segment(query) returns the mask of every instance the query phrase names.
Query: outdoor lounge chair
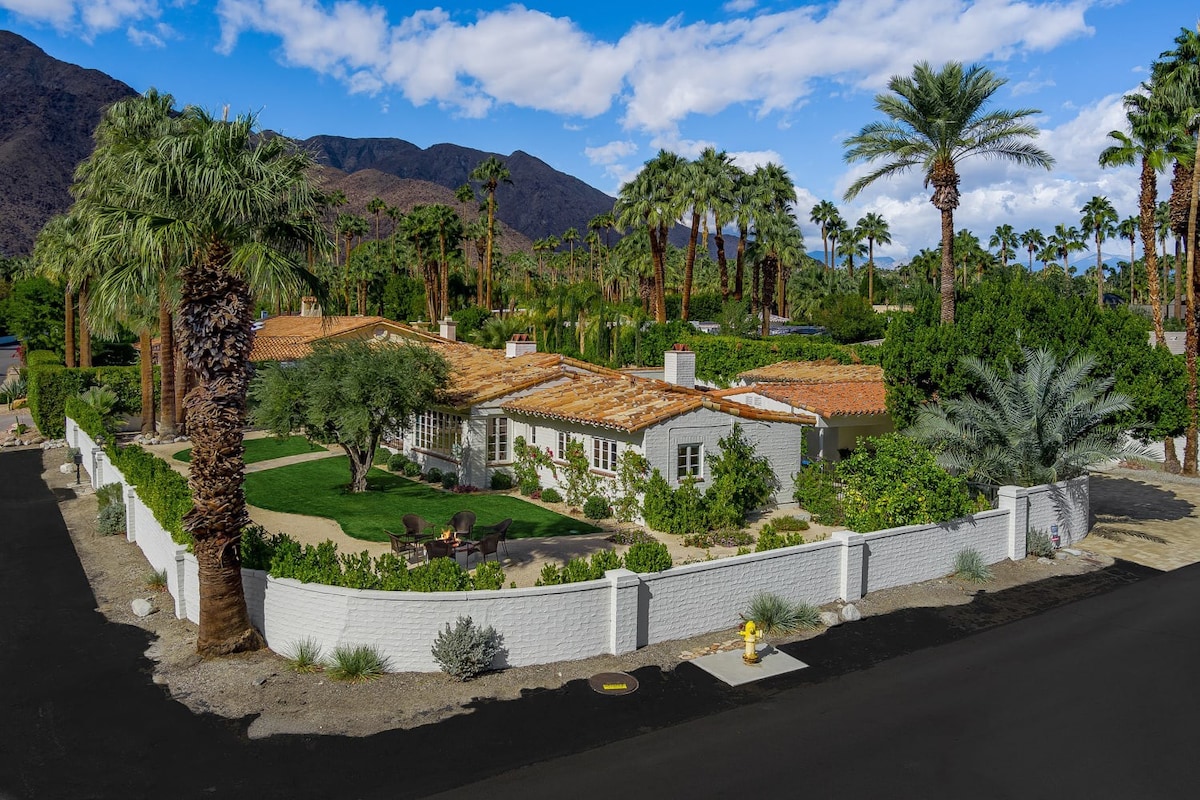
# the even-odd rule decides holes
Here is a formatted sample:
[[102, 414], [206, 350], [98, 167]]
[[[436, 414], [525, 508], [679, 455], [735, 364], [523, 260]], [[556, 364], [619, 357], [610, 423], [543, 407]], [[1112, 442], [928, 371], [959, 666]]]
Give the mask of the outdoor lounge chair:
[[480, 553], [485, 563], [488, 554], [496, 554], [500, 539], [502, 534], [493, 532], [483, 537], [478, 541], [469, 544], [466, 550], [468, 564], [472, 553]]
[[455, 535], [459, 540], [466, 540], [470, 539], [476, 520], [476, 514], [471, 511], [460, 511], [453, 516], [448, 525], [454, 529]]
[[511, 518], [507, 518], [494, 525], [479, 528], [483, 533], [484, 537], [492, 533], [499, 534], [499, 543], [504, 552], [505, 558], [509, 557], [507, 546], [508, 530], [514, 520]]
[[428, 562], [436, 558], [456, 558], [456, 551], [454, 545], [449, 541], [437, 539], [424, 542], [424, 548]]

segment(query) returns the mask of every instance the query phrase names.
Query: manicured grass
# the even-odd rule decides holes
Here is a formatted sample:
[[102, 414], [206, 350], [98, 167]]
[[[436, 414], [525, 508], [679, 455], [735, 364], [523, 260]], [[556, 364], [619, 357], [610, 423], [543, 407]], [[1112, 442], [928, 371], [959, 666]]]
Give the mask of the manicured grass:
[[349, 494], [344, 491], [351, 477], [346, 457], [333, 457], [246, 474], [245, 492], [247, 503], [270, 510], [335, 519], [349, 536], [370, 541], [388, 541], [384, 530], [403, 532], [402, 516], [414, 512], [437, 526], [446, 523], [457, 511], [468, 510], [476, 512], [478, 526], [492, 525], [511, 517], [514, 521], [509, 530], [509, 538], [551, 537], [596, 532], [597, 527], [506, 495], [448, 492], [378, 469], [372, 469], [368, 476], [371, 491], [361, 494]]
[[[301, 436], [293, 436], [281, 439], [273, 436], [245, 440], [245, 463], [249, 464], [278, 458], [323, 450], [321, 446], [313, 444]], [[190, 463], [191, 447], [173, 454], [173, 459], [186, 463]]]

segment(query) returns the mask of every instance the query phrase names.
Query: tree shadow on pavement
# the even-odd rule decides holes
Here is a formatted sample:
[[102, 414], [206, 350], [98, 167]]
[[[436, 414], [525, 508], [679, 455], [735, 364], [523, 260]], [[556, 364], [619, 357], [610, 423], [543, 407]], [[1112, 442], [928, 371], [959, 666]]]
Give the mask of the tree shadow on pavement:
[[1091, 479], [1091, 524], [1148, 520], [1171, 521], [1187, 518], [1192, 515], [1195, 507], [1192, 503], [1181, 498], [1168, 489], [1133, 479], [1093, 475]]

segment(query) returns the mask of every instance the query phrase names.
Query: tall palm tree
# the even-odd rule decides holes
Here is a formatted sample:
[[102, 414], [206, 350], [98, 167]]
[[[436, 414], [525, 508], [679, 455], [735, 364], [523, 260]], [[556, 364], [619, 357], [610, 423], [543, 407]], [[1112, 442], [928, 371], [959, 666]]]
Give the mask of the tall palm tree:
[[[354, 281], [351, 274], [350, 256], [354, 240], [365, 236], [369, 231], [369, 226], [364, 218], [351, 214], [340, 214], [337, 219], [336, 225], [339, 236], [343, 239], [345, 251], [343, 285], [345, 308], [347, 314], [351, 314], [351, 303], [349, 297], [350, 286]], [[365, 314], [364, 304], [365, 299], [359, 291], [358, 315]]]
[[75, 264], [84, 258], [85, 234], [79, 213], [54, 216], [49, 220], [36, 237], [33, 258], [36, 271], [49, 279], [59, 282], [64, 288], [64, 307], [65, 365], [70, 368], [76, 367], [75, 314], [76, 295], [74, 286], [69, 277], [76, 269]]
[[644, 228], [648, 231], [653, 267], [653, 311], [656, 323], [666, 322], [665, 291], [665, 260], [668, 232], [683, 211], [678, 206], [679, 193], [676, 185], [682, 174], [683, 159], [677, 154], [661, 149], [654, 158], [646, 162], [638, 174], [621, 188], [614, 211], [621, 228]]
[[381, 223], [381, 215], [388, 209], [388, 204], [381, 198], [376, 196], [366, 204], [366, 211], [374, 216], [375, 220], [375, 240], [378, 241], [381, 237], [380, 229]]
[[182, 112], [177, 130], [145, 147], [122, 153], [111, 174], [116, 182], [97, 209], [97, 250], [115, 246], [123, 253], [129, 248], [152, 260], [164, 251], [189, 254], [180, 275], [182, 352], [200, 384], [187, 397], [192, 454], [189, 482], [195, 505], [184, 517], [184, 527], [191, 533], [199, 569], [200, 599], [197, 651], [213, 655], [257, 648], [263, 642], [250, 623], [243, 590], [238, 542], [247, 517], [243, 489], [244, 469], [242, 431], [245, 421], [253, 316], [252, 286], [264, 287], [271, 294], [295, 296], [304, 291], [302, 264], [305, 244], [320, 244], [317, 193], [309, 182], [314, 160], [283, 137], [259, 137], [252, 115], [223, 122], [191, 106]]
[[1018, 247], [1018, 237], [1013, 227], [1008, 224], [998, 225], [989, 240], [989, 247], [999, 248], [1002, 267], [1007, 268], [1010, 253]]
[[965, 69], [960, 62], [949, 62], [936, 72], [927, 61], [916, 64], [911, 77], [893, 76], [888, 83], [889, 94], [876, 95], [875, 106], [892, 121], [871, 123], [845, 141], [847, 161], [885, 162], [881, 166], [854, 182], [845, 194], [850, 200], [876, 180], [917, 167], [923, 172], [926, 187], [933, 185], [932, 203], [942, 214], [942, 234], [941, 319], [944, 325], [954, 323], [954, 295], [953, 212], [960, 202], [958, 163], [970, 156], [1005, 159], [1024, 165], [1051, 168], [1054, 159], [1031, 142], [1039, 134], [1036, 126], [1023, 120], [1039, 112], [1035, 109], [985, 110], [990, 98], [1006, 81], [979, 64]]
[[840, 218], [838, 210], [832, 201], [822, 200], [813, 206], [810, 213], [810, 221], [820, 226], [824, 255], [824, 265], [826, 270], [831, 269], [830, 254], [830, 248], [827, 234], [829, 224], [834, 220]]
[[1069, 226], [1060, 223], [1055, 226], [1055, 230], [1047, 239], [1047, 245], [1052, 248], [1061, 262], [1064, 273], [1068, 271], [1070, 254], [1085, 249], [1080, 231], [1073, 226]]
[[1084, 233], [1092, 236], [1096, 249], [1097, 291], [1097, 303], [1099, 308], [1104, 308], [1104, 270], [1101, 247], [1104, 241], [1115, 235], [1118, 217], [1114, 207], [1105, 196], [1093, 196], [1081, 209], [1081, 228]]
[[826, 230], [829, 241], [829, 268], [832, 269], [836, 267], [838, 262], [838, 243], [845, 235], [849, 231], [849, 226], [839, 213], [826, 222]]
[[470, 175], [470, 180], [478, 182], [482, 185], [486, 196], [487, 210], [487, 240], [483, 270], [484, 274], [484, 294], [485, 308], [492, 308], [493, 286], [492, 274], [495, 233], [496, 192], [500, 184], [505, 183], [512, 184], [511, 173], [502, 161], [493, 155], [477, 165]]
[[575, 262], [574, 251], [575, 243], [579, 241], [579, 234], [578, 229], [574, 227], [569, 227], [563, 234], [561, 238], [561, 242], [568, 245], [569, 249], [569, 281], [574, 282], [576, 278], [575, 269]]
[[732, 158], [723, 150], [718, 152], [710, 146], [702, 152], [697, 161], [702, 176], [700, 197], [713, 217], [713, 228], [717, 259], [719, 288], [723, 301], [728, 299], [729, 289], [728, 261], [725, 248], [724, 227], [734, 215], [734, 192], [737, 179], [742, 172], [733, 162]]
[[1029, 256], [1029, 271], [1033, 272], [1033, 262], [1035, 253], [1045, 247], [1046, 241], [1044, 234], [1039, 229], [1030, 229], [1019, 235], [1020, 244], [1027, 249]]
[[1139, 225], [1137, 217], [1131, 216], [1120, 221], [1116, 226], [1117, 234], [1120, 238], [1128, 240], [1130, 244], [1130, 258], [1129, 262], [1130, 280], [1130, 304], [1136, 304], [1136, 282], [1134, 277], [1135, 271], [1135, 245], [1138, 237]]
[[874, 247], [876, 243], [883, 245], [891, 244], [890, 227], [887, 221], [879, 214], [875, 212], [869, 212], [858, 220], [856, 227], [866, 237], [868, 244], [868, 302], [874, 304], [873, 286], [874, 272]]
[[1114, 415], [1132, 407], [1128, 397], [1109, 391], [1114, 379], [1091, 377], [1096, 362], [1092, 355], [1081, 355], [1061, 364], [1051, 351], [1024, 349], [1021, 365], [995, 369], [977, 358], [964, 358], [961, 364], [980, 386], [980, 394], [946, 399], [922, 409], [908, 434], [936, 448], [940, 464], [971, 479], [998, 485], [1032, 486], [1066, 480], [1083, 474], [1089, 466], [1122, 456], [1141, 453], [1135, 446], [1122, 444], [1124, 427], [1111, 420]]
[[735, 174], [733, 218], [738, 228], [739, 239], [736, 251], [733, 295], [735, 300], [740, 301], [744, 295], [744, 268], [747, 237], [754, 218], [759, 214], [760, 187], [752, 174], [740, 170]]
[[844, 258], [847, 265], [847, 278], [854, 279], [855, 258], [867, 255], [868, 249], [864, 243], [865, 235], [861, 228], [855, 226], [846, 228], [835, 252]]

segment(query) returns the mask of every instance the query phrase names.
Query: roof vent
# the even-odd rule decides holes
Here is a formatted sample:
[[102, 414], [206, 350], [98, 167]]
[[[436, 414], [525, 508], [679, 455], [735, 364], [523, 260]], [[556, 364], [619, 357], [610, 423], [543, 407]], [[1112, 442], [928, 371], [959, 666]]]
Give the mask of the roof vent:
[[441, 320], [439, 324], [439, 333], [440, 337], [452, 342], [456, 342], [456, 321], [448, 317]]

